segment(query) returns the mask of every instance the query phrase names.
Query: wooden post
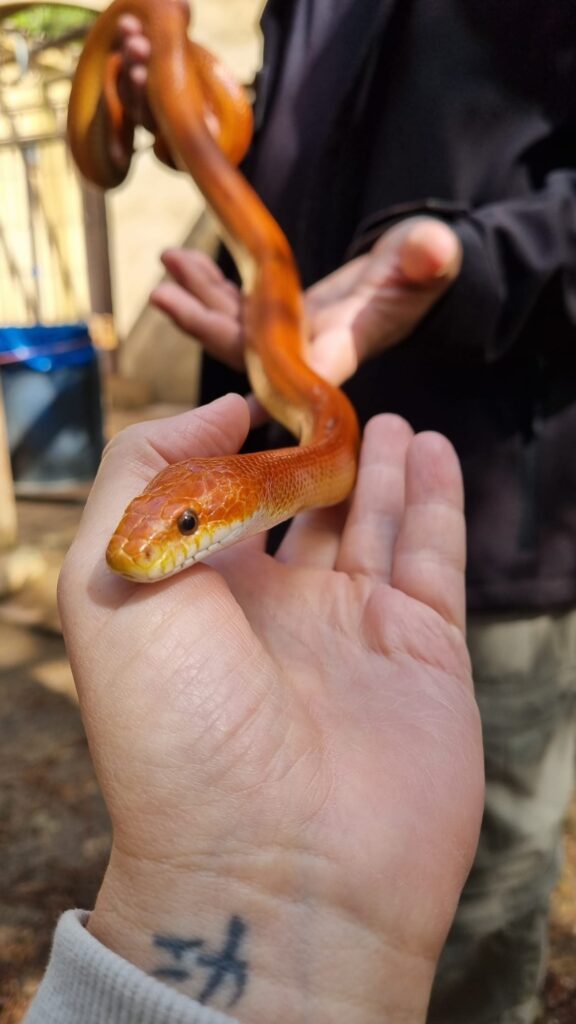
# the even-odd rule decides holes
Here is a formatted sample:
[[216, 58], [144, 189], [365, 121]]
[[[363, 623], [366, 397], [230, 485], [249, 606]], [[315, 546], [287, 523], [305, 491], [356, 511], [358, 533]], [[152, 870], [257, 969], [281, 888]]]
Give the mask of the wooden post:
[[15, 544], [17, 535], [17, 522], [16, 507], [8, 441], [3, 394], [2, 388], [0, 383], [0, 550], [11, 547]]

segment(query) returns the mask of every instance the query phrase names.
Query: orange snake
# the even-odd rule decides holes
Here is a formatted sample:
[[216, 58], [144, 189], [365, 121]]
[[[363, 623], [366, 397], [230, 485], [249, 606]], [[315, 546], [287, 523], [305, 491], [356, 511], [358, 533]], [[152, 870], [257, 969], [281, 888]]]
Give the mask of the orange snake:
[[212, 458], [194, 458], [166, 467], [128, 506], [105, 552], [110, 568], [134, 581], [152, 581], [171, 575], [227, 545], [286, 520], [305, 508], [333, 505], [345, 499], [355, 484], [359, 431], [355, 413], [344, 394], [317, 376], [306, 364], [303, 304], [297, 267], [284, 234], [234, 164], [242, 158], [251, 138], [251, 113], [244, 94], [216, 59], [188, 39], [189, 9], [183, 0], [115, 0], [96, 22], [88, 36], [73, 83], [68, 116], [69, 143], [76, 162], [85, 178], [105, 189], [121, 183], [129, 168], [114, 162], [111, 151], [114, 138], [123, 140], [125, 150], [132, 152], [133, 127], [124, 112], [115, 86], [119, 68], [117, 20], [124, 13], [138, 17], [151, 44], [147, 94], [158, 129], [155, 151], [191, 174], [218, 219], [241, 270], [245, 295], [244, 305], [245, 359], [251, 386], [265, 409], [299, 439], [299, 446], [254, 453]]

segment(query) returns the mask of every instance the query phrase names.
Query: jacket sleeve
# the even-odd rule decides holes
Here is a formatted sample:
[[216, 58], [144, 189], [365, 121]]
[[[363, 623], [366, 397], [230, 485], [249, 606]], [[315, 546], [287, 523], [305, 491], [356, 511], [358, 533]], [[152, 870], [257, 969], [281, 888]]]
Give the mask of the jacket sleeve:
[[521, 336], [525, 326], [549, 296], [553, 296], [556, 318], [573, 330], [576, 325], [576, 170], [559, 170], [550, 174], [540, 190], [527, 197], [506, 200], [475, 209], [431, 199], [383, 211], [359, 232], [353, 254], [364, 251], [393, 223], [410, 216], [426, 215], [438, 217], [451, 225], [462, 241], [463, 263], [458, 279], [416, 331], [413, 338], [414, 343], [433, 346], [440, 355], [468, 363], [490, 363], [504, 356]]
[[24, 1024], [239, 1024], [234, 1019], [203, 1006], [144, 973], [101, 944], [86, 930], [87, 912], [70, 910], [62, 916], [56, 929], [49, 965], [37, 994], [25, 1018]]

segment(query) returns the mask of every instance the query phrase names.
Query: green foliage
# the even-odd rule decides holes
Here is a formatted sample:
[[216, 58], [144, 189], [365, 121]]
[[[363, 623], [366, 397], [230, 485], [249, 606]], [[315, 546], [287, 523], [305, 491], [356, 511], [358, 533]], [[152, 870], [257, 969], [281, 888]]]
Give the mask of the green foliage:
[[44, 40], [58, 37], [78, 29], [89, 26], [95, 18], [95, 14], [84, 9], [67, 5], [39, 3], [11, 15], [3, 20], [3, 27], [19, 31], [30, 39], [40, 39]]

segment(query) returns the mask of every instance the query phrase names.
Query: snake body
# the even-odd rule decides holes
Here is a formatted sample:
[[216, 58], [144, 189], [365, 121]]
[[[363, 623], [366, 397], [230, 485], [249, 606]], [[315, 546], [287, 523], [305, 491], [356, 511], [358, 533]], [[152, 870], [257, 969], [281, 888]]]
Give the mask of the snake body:
[[251, 114], [243, 92], [216, 59], [188, 39], [189, 8], [180, 0], [115, 0], [92, 27], [79, 62], [70, 97], [68, 128], [71, 150], [83, 176], [103, 188], [115, 187], [129, 170], [112, 156], [114, 139], [121, 138], [130, 153], [133, 128], [122, 107], [116, 87], [118, 56], [115, 52], [118, 17], [128, 13], [139, 18], [152, 45], [148, 73], [148, 99], [158, 127], [157, 151], [191, 174], [218, 219], [241, 270], [245, 299], [243, 304], [246, 367], [253, 390], [265, 409], [297, 437], [299, 446], [216, 458], [193, 458], [167, 467], [129, 504], [108, 546], [106, 557], [111, 569], [131, 579], [146, 582], [169, 576], [221, 548], [290, 518], [305, 508], [334, 505], [348, 497], [355, 480], [359, 434], [356, 414], [345, 395], [315, 374], [305, 363], [305, 325], [300, 283], [292, 252], [283, 232], [236, 167], [251, 139]]

